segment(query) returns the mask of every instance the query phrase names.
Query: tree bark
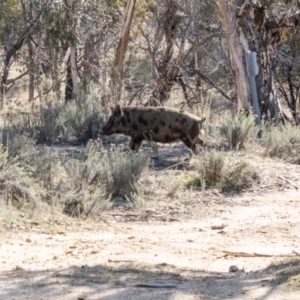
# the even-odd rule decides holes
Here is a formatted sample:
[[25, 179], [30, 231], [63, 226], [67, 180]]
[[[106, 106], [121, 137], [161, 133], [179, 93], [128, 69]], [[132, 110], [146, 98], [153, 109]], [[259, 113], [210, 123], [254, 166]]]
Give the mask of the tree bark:
[[76, 16], [77, 12], [77, 8], [81, 7], [81, 0], [64, 0], [65, 5], [66, 9], [66, 17], [71, 27], [73, 38], [73, 40], [68, 42], [68, 45], [70, 50], [70, 54], [69, 65], [67, 68], [67, 75], [65, 93], [65, 101], [69, 101], [77, 97], [78, 91], [78, 75], [77, 68], [75, 35], [77, 22]]
[[[42, 7], [35, 18], [30, 22], [29, 23], [20, 36], [17, 41], [13, 42], [12, 41], [8, 41], [7, 46], [7, 50], [4, 56], [4, 59], [1, 65], [2, 65], [2, 69], [0, 73], [0, 110], [2, 110], [4, 106], [5, 94], [7, 90], [7, 84], [10, 66], [11, 64], [11, 60], [14, 56], [22, 47], [24, 43], [31, 36], [36, 32], [38, 31], [38, 22], [42, 14], [47, 6], [47, 3], [42, 6]], [[20, 4], [24, 6], [24, 2], [20, 2], [22, 3]]]
[[31, 104], [31, 108], [33, 109], [34, 105], [34, 96], [35, 78], [35, 74], [34, 61], [35, 63], [34, 56], [34, 51], [33, 46], [30, 40], [29, 39], [27, 43], [29, 59], [29, 64], [30, 64], [28, 68], [29, 70], [29, 82], [28, 99]]
[[236, 85], [236, 104], [238, 105], [238, 109], [248, 112], [250, 111], [250, 105], [251, 101], [250, 88], [248, 83], [248, 79], [246, 71], [245, 52], [249, 50], [248, 43], [243, 33], [239, 31], [239, 27], [237, 13], [238, 11], [236, 6], [231, 4], [226, 0], [220, 0], [219, 3], [223, 24], [226, 33], [226, 37], [230, 61], [234, 76], [234, 80]]
[[[187, 52], [185, 48], [185, 44], [191, 27], [193, 16], [191, 16], [183, 31], [178, 49], [177, 56], [174, 56], [174, 46], [177, 46], [176, 39], [183, 17], [180, 15], [177, 4], [172, 0], [166, 0], [166, 11], [164, 12], [157, 25], [157, 29], [155, 35], [154, 45], [151, 50], [151, 43], [144, 33], [143, 35], [147, 39], [148, 47], [152, 60], [152, 65], [151, 65], [153, 77], [156, 81], [156, 85], [148, 102], [147, 105], [154, 106], [161, 105], [169, 99], [172, 87], [177, 80], [183, 89], [184, 96], [187, 100], [187, 95], [184, 82], [181, 76], [181, 69], [187, 57]], [[156, 57], [159, 48], [163, 41], [164, 37], [164, 52], [160, 58]]]
[[121, 34], [115, 57], [114, 64], [111, 77], [112, 81], [111, 82], [111, 90], [113, 97], [114, 103], [118, 103], [121, 98], [121, 94], [123, 74], [123, 66], [127, 47], [128, 43], [131, 25], [135, 7], [136, 0], [128, 0], [126, 6], [123, 26]]
[[10, 62], [12, 58], [21, 48], [23, 44], [24, 40], [26, 40], [30, 35], [34, 33], [36, 29], [34, 26], [36, 20], [33, 21], [25, 30], [21, 35], [17, 42], [11, 45], [6, 53], [3, 63], [2, 75], [0, 79], [0, 110], [2, 110], [4, 106], [4, 99], [7, 88], [7, 81], [9, 73], [10, 63]]
[[261, 112], [264, 117], [274, 120], [283, 120], [283, 115], [279, 100], [277, 96], [271, 65], [271, 55], [278, 43], [289, 37], [293, 32], [297, 23], [293, 17], [288, 20], [282, 10], [275, 11], [276, 15], [272, 16], [272, 10], [261, 5], [259, 1], [249, 0], [239, 0], [233, 1], [223, 0], [219, 0], [219, 5], [222, 18], [227, 37], [227, 42], [230, 59], [235, 79], [236, 87], [236, 97], [239, 110], [250, 111], [251, 103], [251, 98], [248, 78], [246, 69], [245, 54], [248, 51], [256, 52], [259, 69], [259, 73], [256, 77], [257, 90]]

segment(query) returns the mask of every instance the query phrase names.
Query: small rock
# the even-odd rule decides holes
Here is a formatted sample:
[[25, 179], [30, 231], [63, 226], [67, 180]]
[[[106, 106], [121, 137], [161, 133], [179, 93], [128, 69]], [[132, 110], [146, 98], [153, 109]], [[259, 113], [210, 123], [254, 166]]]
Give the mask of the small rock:
[[33, 241], [29, 238], [26, 238], [26, 242], [31, 243]]
[[238, 272], [239, 270], [239, 268], [237, 266], [233, 265], [229, 267], [229, 272]]

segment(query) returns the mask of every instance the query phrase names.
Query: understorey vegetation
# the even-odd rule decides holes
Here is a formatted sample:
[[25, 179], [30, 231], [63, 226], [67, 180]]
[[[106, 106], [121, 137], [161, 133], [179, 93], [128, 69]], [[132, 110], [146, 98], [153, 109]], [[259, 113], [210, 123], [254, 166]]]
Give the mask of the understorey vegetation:
[[[146, 153], [143, 149], [138, 153], [130, 151], [128, 144], [114, 140], [107, 144], [99, 132], [107, 117], [106, 110], [102, 108], [97, 109], [87, 102], [78, 106], [76, 102], [66, 106], [51, 106], [41, 109], [41, 113], [32, 116], [24, 115], [10, 115], [1, 130], [2, 140], [0, 155], [1, 164], [0, 173], [1, 197], [0, 202], [7, 209], [16, 209], [33, 215], [40, 209], [63, 213], [72, 217], [83, 218], [100, 214], [104, 211], [120, 205], [137, 209], [147, 205], [147, 199], [158, 197], [158, 191], [147, 180], [149, 173], [154, 171], [155, 160], [163, 160], [160, 147], [157, 143], [155, 152], [152, 145], [145, 143]], [[296, 164], [300, 163], [299, 153], [300, 137], [298, 128], [291, 124], [272, 126], [265, 124], [260, 128], [255, 126], [254, 117], [227, 114], [221, 119], [213, 124], [212, 119], [217, 116], [215, 108], [209, 107], [210, 119], [205, 126], [208, 144], [194, 155], [186, 153], [190, 160], [184, 164], [188, 167], [178, 181], [177, 176], [167, 178], [172, 190], [168, 194], [170, 198], [181, 189], [204, 191], [211, 189], [216, 189], [225, 194], [239, 193], [256, 188], [261, 180], [258, 170], [246, 159], [239, 158], [239, 153], [249, 154], [255, 150], [260, 156], [276, 157]], [[262, 138], [257, 138], [257, 131], [262, 129]], [[180, 161], [179, 157], [174, 169]], [[83, 112], [80, 116], [79, 111]]]
[[215, 188], [225, 193], [238, 193], [248, 189], [259, 183], [259, 175], [255, 169], [249, 162], [242, 160], [235, 161], [227, 155], [221, 152], [217, 152], [215, 150], [202, 153], [195, 161], [196, 170], [196, 174], [192, 176], [187, 181], [185, 185], [188, 187], [198, 187], [204, 190], [210, 188]]

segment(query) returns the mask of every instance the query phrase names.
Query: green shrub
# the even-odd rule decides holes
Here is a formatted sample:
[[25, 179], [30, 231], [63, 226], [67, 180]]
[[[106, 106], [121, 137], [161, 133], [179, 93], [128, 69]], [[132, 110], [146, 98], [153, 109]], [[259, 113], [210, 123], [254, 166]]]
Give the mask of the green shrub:
[[120, 148], [103, 149], [101, 143], [97, 141], [90, 141], [82, 153], [59, 150], [55, 151], [48, 147], [37, 147], [32, 139], [18, 133], [19, 132], [6, 132], [2, 137], [3, 146], [0, 147], [0, 173], [1, 203], [11, 204], [20, 210], [28, 202], [33, 211], [41, 202], [47, 202], [54, 209], [76, 217], [88, 216], [92, 212], [97, 212], [111, 205], [110, 200], [116, 198], [130, 200], [131, 204], [138, 205], [138, 201], [136, 183], [144, 169], [148, 166], [149, 158], [140, 154], [125, 152]]
[[149, 158], [144, 155], [131, 152], [126, 152], [121, 148], [116, 147], [112, 147], [109, 151], [103, 150], [100, 160], [99, 168], [97, 173], [101, 182], [105, 189], [107, 195], [126, 197], [131, 198], [132, 194], [137, 194], [137, 190], [135, 184], [139, 178], [143, 170], [148, 166], [149, 162]]
[[300, 159], [300, 128], [289, 123], [285, 125], [281, 125], [281, 126], [265, 128], [263, 137], [262, 142], [261, 140], [262, 145], [266, 147], [266, 152], [265, 150], [266, 155], [279, 157], [290, 161], [295, 163], [299, 163]]
[[[8, 152], [0, 145], [0, 180], [1, 198], [2, 202], [6, 205], [11, 205], [19, 209], [29, 208], [32, 214], [39, 205], [39, 201], [40, 197], [44, 196], [45, 191], [39, 186], [34, 177], [31, 171], [20, 165], [19, 161], [15, 158], [10, 158]], [[30, 204], [28, 208], [26, 204]]]
[[51, 149], [37, 147], [35, 141], [31, 138], [24, 134], [23, 135], [17, 132], [11, 132], [10, 130], [10, 134], [3, 135], [2, 140], [3, 145], [8, 153], [8, 158], [10, 162], [16, 162], [26, 170], [29, 171], [39, 185], [44, 189], [48, 190], [53, 187], [53, 174], [52, 174], [60, 163], [59, 159], [56, 152]]
[[224, 192], [240, 192], [245, 189], [251, 187], [259, 178], [255, 171], [248, 162], [242, 161], [234, 162], [224, 154], [213, 151], [201, 153], [196, 159], [195, 163], [198, 173], [199, 174], [188, 180], [186, 184], [187, 187], [201, 187], [202, 189], [209, 188], [216, 188]]
[[74, 139], [79, 142], [86, 142], [90, 139], [97, 139], [99, 135], [100, 130], [104, 123], [104, 119], [102, 115], [98, 109], [89, 103], [83, 101], [82, 103], [78, 103], [75, 105], [71, 105], [65, 109], [62, 113], [62, 118], [64, 121], [64, 125], [66, 129], [65, 135], [70, 139]]
[[245, 146], [245, 143], [248, 139], [253, 138], [256, 133], [255, 126], [255, 118], [252, 116], [245, 117], [247, 116], [241, 114], [237, 114], [232, 116], [232, 118], [226, 120], [220, 127], [220, 134], [223, 136], [230, 147], [237, 150]]
[[116, 197], [133, 200], [137, 195], [138, 191], [136, 187], [136, 183], [144, 169], [148, 166], [149, 158], [142, 155], [130, 152], [124, 152], [119, 148], [112, 148], [108, 150], [102, 149], [101, 145], [98, 141], [91, 142], [90, 140], [84, 152], [82, 160], [74, 159], [70, 159], [65, 163], [66, 179], [61, 187], [65, 187], [61, 191], [68, 191], [59, 194], [64, 204], [63, 212], [76, 216], [83, 215], [87, 215], [91, 213], [102, 209], [109, 206], [108, 200], [112, 200]]
[[228, 169], [226, 171], [222, 180], [221, 188], [222, 192], [229, 192], [234, 191], [239, 192], [246, 189], [251, 187], [255, 182], [259, 181], [259, 177], [258, 174], [250, 164], [246, 161], [242, 160], [232, 165], [232, 164], [228, 165]]
[[104, 119], [99, 109], [91, 103], [84, 101], [76, 103], [72, 103], [68, 105], [49, 105], [40, 109], [39, 113], [31, 114], [24, 114], [14, 115], [14, 120], [2, 130], [3, 134], [2, 133], [3, 144], [5, 139], [9, 138], [9, 135], [14, 135], [17, 133], [21, 135], [26, 135], [34, 140], [38, 144], [51, 144], [60, 142], [75, 141], [79, 143], [84, 143], [91, 139], [96, 139], [104, 122]]

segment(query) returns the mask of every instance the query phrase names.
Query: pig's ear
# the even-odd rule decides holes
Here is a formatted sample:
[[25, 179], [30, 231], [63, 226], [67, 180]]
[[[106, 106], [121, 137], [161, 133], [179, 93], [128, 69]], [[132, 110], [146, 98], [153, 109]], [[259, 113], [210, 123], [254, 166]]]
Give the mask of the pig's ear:
[[115, 117], [119, 117], [122, 116], [123, 112], [121, 107], [119, 106], [121, 105], [117, 105], [114, 110], [113, 113], [113, 114]]

